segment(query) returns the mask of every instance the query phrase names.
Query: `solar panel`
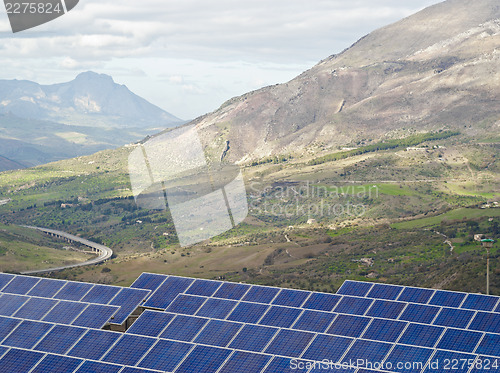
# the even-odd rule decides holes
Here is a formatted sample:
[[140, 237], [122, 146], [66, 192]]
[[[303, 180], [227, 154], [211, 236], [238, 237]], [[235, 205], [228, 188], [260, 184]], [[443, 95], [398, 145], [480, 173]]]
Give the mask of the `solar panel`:
[[248, 323], [257, 323], [264, 314], [269, 307], [268, 305], [260, 304], [256, 303], [242, 302], [236, 306], [227, 319], [233, 321]]
[[352, 345], [343, 359], [343, 362], [356, 361], [359, 359], [370, 362], [381, 362], [387, 354], [390, 349], [392, 345], [387, 343], [371, 341], [363, 340], [356, 340], [353, 345]]
[[107, 362], [125, 365], [130, 365], [134, 366], [156, 342], [157, 340], [152, 338], [132, 335], [123, 335], [113, 347], [108, 352], [102, 359], [102, 360]]
[[205, 346], [196, 346], [177, 369], [175, 373], [211, 373], [216, 371], [228, 357], [231, 353], [231, 350]]
[[180, 341], [190, 342], [200, 331], [203, 327], [208, 321], [208, 319], [188, 316], [179, 315], [174, 318], [160, 336], [161, 338], [165, 338]]
[[447, 329], [437, 346], [438, 349], [452, 350], [464, 352], [474, 352], [475, 349], [483, 335], [482, 333], [464, 330], [452, 329]]
[[370, 291], [366, 296], [367, 297], [382, 299], [391, 300], [396, 300], [401, 292], [402, 292], [403, 288], [402, 286], [389, 285], [383, 284], [374, 284]]
[[353, 339], [344, 337], [333, 336], [329, 335], [318, 335], [304, 353], [301, 357], [305, 359], [320, 361], [327, 359], [335, 363], [339, 361], [345, 352], [353, 342]]
[[23, 304], [29, 300], [29, 297], [7, 294], [3, 294], [0, 299], [0, 315], [6, 316], [10, 316], [16, 312]]
[[477, 312], [469, 327], [469, 329], [487, 332], [494, 333], [500, 333], [500, 314], [494, 313]]
[[14, 329], [21, 323], [21, 320], [13, 319], [5, 317], [0, 316], [0, 342]]
[[309, 369], [304, 362], [299, 360], [281, 357], [273, 357], [273, 359], [265, 369], [262, 373], [298, 373], [296, 372], [304, 373], [308, 371]]
[[40, 280], [40, 278], [24, 276], [15, 276], [2, 290], [3, 293], [9, 293], [13, 294], [24, 295], [28, 293], [32, 287], [34, 287]]
[[363, 332], [371, 320], [370, 318], [357, 316], [347, 315], [338, 315], [327, 332], [327, 333], [335, 335], [352, 337], [356, 338], [360, 337]]
[[346, 280], [343, 284], [339, 289], [337, 292], [337, 294], [356, 296], [362, 297], [366, 295], [369, 291], [373, 285], [373, 284], [365, 282], [358, 282]]
[[366, 315], [368, 316], [384, 318], [397, 319], [401, 312], [405, 307], [405, 303], [390, 301], [380, 300], [376, 300], [372, 305], [368, 311]]
[[474, 365], [473, 369], [468, 373], [479, 373], [500, 371], [500, 359], [498, 358], [491, 357], [487, 356], [479, 356], [475, 362], [474, 361]]
[[236, 351], [231, 356], [218, 373], [250, 372], [260, 372], [267, 364], [272, 357], [265, 355], [246, 352]]
[[280, 290], [281, 289], [269, 287], [259, 286], [253, 285], [248, 291], [245, 295], [242, 300], [250, 302], [258, 302], [268, 304], [270, 304]]
[[165, 312], [169, 312], [190, 315], [194, 315], [197, 311], [203, 304], [207, 298], [197, 296], [187, 295], [180, 294], [168, 307]]
[[31, 349], [37, 342], [41, 340], [44, 336], [53, 326], [52, 324], [38, 322], [34, 321], [24, 320], [11, 333], [2, 343], [5, 346], [16, 347], [20, 348]]
[[441, 327], [426, 325], [418, 324], [409, 324], [408, 328], [406, 329], [398, 343], [426, 347], [434, 347], [436, 343], [444, 332], [445, 328]]
[[271, 304], [293, 307], [300, 307], [310, 295], [310, 292], [296, 290], [286, 289], [282, 289], [280, 293], [276, 297]]
[[219, 319], [223, 319], [227, 317], [227, 316], [238, 303], [235, 301], [223, 299], [209, 298], [195, 315], [199, 316]]
[[55, 325], [53, 329], [49, 331], [45, 337], [32, 349], [36, 350], [51, 353], [61, 354], [65, 354], [67, 350], [71, 348], [86, 331], [86, 329], [61, 325]]
[[250, 287], [250, 285], [243, 284], [229, 283], [223, 283], [219, 288], [214, 295], [214, 297], [235, 300], [239, 300], [243, 297]]
[[10, 274], [0, 273], [0, 291], [2, 291], [2, 290], [15, 276]]
[[148, 369], [140, 368], [128, 367], [124, 367], [122, 371], [119, 373], [155, 373], [155, 372]]
[[146, 310], [132, 325], [127, 331], [127, 333], [136, 334], [147, 336], [156, 337], [160, 334], [174, 317], [174, 315], [166, 313]]
[[450, 308], [443, 308], [439, 314], [434, 322], [435, 325], [445, 326], [459, 328], [466, 328], [470, 321], [474, 315], [474, 311], [456, 309]]
[[485, 334], [485, 335], [478, 347], [476, 353], [480, 354], [493, 356], [500, 357], [500, 334]]
[[122, 325], [127, 319], [143, 302], [149, 294], [149, 290], [137, 289], [123, 288], [111, 301], [108, 305], [120, 306], [119, 310], [113, 315], [112, 323]]
[[350, 314], [357, 315], [364, 315], [373, 302], [374, 301], [370, 299], [350, 297], [347, 296], [342, 298], [336, 307], [334, 311], [340, 313]]
[[67, 354], [69, 355], [86, 359], [99, 360], [104, 354], [122, 335], [121, 333], [98, 330], [89, 330], [76, 344]]
[[278, 306], [272, 306], [260, 321], [259, 324], [278, 327], [289, 328], [295, 322], [302, 311], [300, 309], [290, 308]]
[[170, 372], [175, 370], [175, 368], [189, 352], [193, 348], [192, 344], [164, 340], [160, 340], [145, 356], [138, 364], [140, 367]]
[[[315, 362], [315, 366], [308, 372], [311, 373], [322, 373], [335, 372], [352, 373], [356, 373], [356, 369], [345, 366], [332, 364], [324, 362]], [[360, 369], [359, 373], [362, 373]]]
[[75, 373], [118, 373], [122, 369], [122, 365], [117, 365], [106, 363], [91, 361], [85, 361]]
[[8, 350], [8, 349], [9, 348], [5, 347], [0, 346], [0, 360], [1, 358]]
[[52, 298], [66, 283], [66, 281], [60, 280], [48, 279], [42, 278], [26, 295], [41, 297], [46, 298]]
[[454, 292], [449, 291], [437, 290], [429, 302], [429, 304], [434, 305], [446, 307], [450, 307], [459, 308], [466, 295], [467, 294]]
[[63, 324], [71, 324], [78, 316], [89, 304], [70, 301], [60, 301], [41, 319], [44, 321]]
[[431, 324], [440, 310], [440, 308], [435, 306], [430, 306], [418, 304], [409, 304], [405, 309], [400, 317], [401, 320], [424, 323], [425, 324]]
[[498, 297], [484, 295], [476, 294], [468, 294], [467, 297], [461, 307], [461, 308], [477, 310], [484, 311], [493, 311], [500, 298]]
[[214, 346], [225, 347], [233, 338], [241, 328], [243, 324], [219, 320], [211, 320], [201, 331], [198, 335], [194, 341], [194, 343], [205, 344]]
[[20, 308], [13, 315], [13, 317], [35, 320], [41, 320], [45, 314], [47, 314], [54, 306], [57, 302], [56, 300], [40, 298], [31, 298]]
[[179, 294], [184, 292], [189, 286], [193, 281], [193, 279], [191, 279], [176, 277], [171, 276], [166, 279], [155, 291], [148, 299], [144, 305], [145, 307], [154, 308], [165, 310], [169, 305], [177, 296]]
[[90, 328], [95, 328], [99, 329], [106, 325], [115, 312], [117, 312], [118, 308], [119, 307], [94, 304], [90, 304], [72, 323], [71, 325], [80, 326]]
[[41, 360], [44, 355], [41, 353], [30, 351], [14, 349], [10, 349], [0, 360], [0, 372], [3, 373], [24, 372], [28, 372]]
[[339, 301], [340, 301], [341, 297], [337, 295], [321, 293], [312, 293], [303, 306], [305, 308], [315, 310], [328, 311], [332, 311]]
[[315, 335], [312, 333], [300, 331], [281, 329], [266, 349], [265, 352], [277, 355], [292, 357], [299, 357], [308, 345]]
[[390, 342], [395, 342], [399, 337], [401, 333], [407, 324], [404, 322], [382, 319], [374, 319], [367, 329], [363, 335], [363, 338], [381, 341]]
[[55, 299], [78, 301], [84, 297], [90, 290], [93, 286], [95, 285], [81, 282], [67, 282], [54, 296]]
[[186, 290], [186, 294], [205, 296], [209, 297], [213, 295], [221, 285], [223, 283], [219, 281], [204, 280], [198, 279], [193, 282], [190, 287]]
[[168, 276], [158, 274], [146, 273], [142, 273], [134, 282], [130, 287], [133, 288], [143, 289], [150, 290], [153, 292], [163, 283]]
[[469, 363], [475, 359], [475, 355], [449, 351], [437, 350], [433, 357], [431, 359], [426, 368], [424, 372], [427, 373], [441, 373], [446, 371], [450, 371], [460, 373], [467, 373], [470, 368], [470, 364]]
[[48, 355], [39, 363], [38, 363], [34, 370], [31, 371], [31, 373], [50, 373], [73, 372], [82, 362], [82, 360], [63, 356], [52, 355]]
[[389, 355], [384, 364], [390, 371], [405, 373], [418, 373], [422, 371], [434, 350], [425, 348], [408, 346], [396, 345]]
[[293, 329], [316, 332], [320, 333], [325, 332], [335, 318], [336, 314], [324, 312], [308, 310], [305, 310], [297, 321], [293, 326]]
[[255, 325], [245, 325], [233, 340], [229, 346], [231, 348], [237, 349], [257, 352], [261, 352], [278, 331], [279, 329], [275, 328]]
[[108, 304], [111, 300], [121, 289], [120, 287], [100, 285], [96, 285], [80, 300], [83, 302], [102, 304]]
[[396, 300], [401, 301], [414, 303], [427, 304], [430, 299], [435, 291], [430, 289], [415, 288], [409, 287], [405, 287], [398, 299]]

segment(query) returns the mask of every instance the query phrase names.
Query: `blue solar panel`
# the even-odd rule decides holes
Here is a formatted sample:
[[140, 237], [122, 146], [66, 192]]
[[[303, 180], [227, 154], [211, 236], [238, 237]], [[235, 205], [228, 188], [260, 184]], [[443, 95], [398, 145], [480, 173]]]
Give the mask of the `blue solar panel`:
[[113, 314], [117, 311], [117, 307], [111, 306], [91, 304], [72, 322], [72, 325], [81, 326], [89, 328], [95, 328], [99, 329], [106, 325], [109, 320]]
[[77, 341], [86, 331], [86, 329], [75, 327], [60, 325], [56, 325], [33, 349], [40, 351], [51, 353], [61, 354], [65, 354]]
[[479, 356], [475, 362], [474, 367], [469, 373], [474, 373], [495, 372], [500, 372], [500, 358], [496, 358], [487, 356]]
[[223, 283], [219, 288], [214, 295], [214, 297], [221, 298], [236, 300], [240, 300], [243, 297], [250, 287], [250, 285], [245, 284], [227, 283]]
[[308, 372], [309, 368], [304, 361], [299, 361], [299, 360], [280, 357], [274, 357], [273, 359], [265, 369], [263, 373], [296, 373], [298, 372], [303, 373]]
[[130, 287], [133, 288], [143, 289], [150, 290], [153, 292], [163, 283], [168, 276], [156, 274], [148, 273], [142, 273], [134, 282]]
[[[308, 372], [311, 373], [324, 373], [335, 372], [352, 373], [356, 373], [356, 369], [355, 368], [351, 368], [346, 365], [347, 366], [343, 366], [340, 364], [333, 364], [329, 362], [315, 362], [313, 368]], [[361, 371], [358, 372], [361, 373]]]
[[441, 373], [450, 371], [456, 373], [467, 373], [470, 368], [469, 362], [474, 361], [475, 355], [468, 354], [456, 352], [437, 350], [435, 354], [430, 361], [425, 370], [425, 373]]
[[292, 357], [299, 357], [312, 339], [315, 335], [312, 333], [300, 331], [288, 330], [284, 329], [280, 330], [276, 337], [271, 341], [270, 345], [266, 348], [265, 352], [277, 355]]
[[250, 372], [260, 372], [266, 365], [271, 358], [270, 356], [265, 355], [246, 352], [236, 351], [231, 356], [218, 373]]
[[289, 308], [278, 306], [272, 306], [261, 320], [259, 324], [278, 327], [289, 328], [295, 321], [302, 312], [300, 309], [293, 308]]
[[269, 307], [270, 306], [261, 304], [245, 302], [240, 302], [227, 318], [228, 320], [241, 322], [248, 323], [257, 323]]
[[10, 274], [0, 273], [0, 291], [2, 291], [2, 290], [15, 276]]
[[227, 317], [227, 316], [237, 304], [237, 302], [232, 300], [209, 298], [204, 304], [197, 313], [196, 315], [206, 317], [219, 319], [223, 319]]
[[68, 301], [61, 301], [53, 307], [45, 316], [42, 321], [64, 324], [71, 324], [76, 318], [87, 306], [87, 304], [83, 303]]
[[52, 298], [66, 283], [66, 281], [50, 279], [41, 279], [28, 293], [27, 295], [40, 297], [47, 298]]
[[415, 347], [396, 345], [389, 355], [384, 364], [387, 367], [392, 371], [404, 373], [418, 373], [422, 371], [434, 350], [425, 348]]
[[429, 302], [429, 304], [434, 305], [446, 307], [451, 307], [458, 308], [461, 304], [466, 296], [466, 294], [441, 290], [437, 290], [434, 295]]
[[376, 300], [372, 305], [366, 315], [368, 316], [375, 317], [395, 319], [399, 316], [401, 312], [405, 307], [405, 303], [390, 301], [380, 300]]
[[2, 343], [3, 345], [7, 346], [30, 349], [54, 326], [51, 324], [44, 323], [33, 321], [24, 320]]
[[23, 350], [11, 349], [0, 360], [0, 372], [2, 373], [25, 372], [29, 372], [38, 362], [44, 355], [41, 353]]
[[143, 304], [143, 300], [145, 300], [149, 294], [149, 290], [138, 289], [122, 288], [120, 292], [112, 299], [109, 305], [120, 306], [119, 310], [113, 315], [112, 323], [117, 324], [123, 324], [127, 319], [139, 306]]
[[138, 364], [140, 367], [170, 372], [174, 370], [175, 368], [189, 352], [193, 346], [192, 344], [164, 340], [160, 340], [146, 355]]
[[119, 373], [157, 373], [148, 369], [140, 368], [128, 367], [124, 367], [124, 369]]
[[363, 335], [363, 338], [376, 340], [388, 342], [395, 342], [398, 338], [405, 327], [407, 323], [393, 320], [378, 319], [374, 319], [367, 329]]
[[186, 290], [186, 294], [205, 296], [210, 297], [215, 293], [222, 283], [223, 282], [215, 281], [198, 279], [192, 283], [190, 287]]
[[400, 301], [415, 303], [427, 304], [430, 299], [434, 293], [434, 290], [428, 289], [416, 288], [406, 287], [398, 298], [397, 300]]
[[176, 277], [172, 276], [167, 278], [155, 291], [148, 299], [144, 305], [144, 306], [152, 308], [162, 309], [166, 309], [171, 302], [176, 298], [178, 294], [183, 293], [190, 285], [194, 280], [185, 278]]
[[101, 360], [112, 363], [134, 366], [149, 349], [154, 345], [157, 340], [152, 338], [132, 335], [123, 335], [120, 339], [108, 352]]
[[322, 333], [326, 331], [331, 324], [336, 315], [336, 314], [324, 312], [308, 310], [305, 310], [298, 320], [293, 326], [293, 329], [316, 332]]
[[5, 317], [0, 317], [0, 342], [15, 328], [21, 323], [21, 320], [13, 319]]
[[361, 297], [366, 296], [373, 284], [365, 282], [359, 282], [351, 281], [347, 280], [343, 284], [337, 292], [337, 294], [346, 295], [357, 296]]
[[28, 293], [32, 287], [33, 287], [39, 282], [40, 278], [24, 276], [17, 276], [11, 280], [2, 290], [3, 293], [9, 293], [13, 294], [24, 295]]
[[13, 314], [13, 317], [36, 320], [41, 320], [45, 314], [47, 314], [54, 306], [57, 302], [56, 300], [40, 298], [32, 298], [26, 302], [17, 312]]
[[381, 362], [387, 354], [390, 349], [392, 345], [387, 343], [378, 342], [362, 340], [356, 340], [347, 353], [343, 359], [343, 362], [347, 362], [352, 361], [356, 362], [359, 359], [364, 360], [370, 362]]
[[477, 345], [482, 337], [482, 333], [464, 330], [448, 329], [444, 334], [438, 344], [437, 348], [441, 349], [458, 351], [465, 352], [474, 352]]
[[479, 354], [500, 357], [500, 334], [486, 334], [475, 352]]
[[83, 302], [102, 304], [108, 304], [111, 300], [121, 289], [120, 287], [100, 285], [96, 285], [80, 300]]
[[487, 332], [500, 334], [500, 314], [494, 313], [477, 312], [477, 313], [470, 325], [469, 329], [482, 331]]
[[9, 350], [7, 349], [9, 348], [5, 347], [0, 346], [0, 358]]
[[308, 359], [318, 361], [322, 361], [326, 359], [335, 363], [339, 361], [345, 352], [349, 347], [353, 341], [353, 339], [342, 337], [333, 336], [327, 335], [318, 335], [307, 349], [301, 358]]
[[476, 294], [468, 294], [468, 295], [461, 307], [461, 308], [477, 310], [484, 311], [493, 311], [500, 298], [498, 297], [484, 295]]
[[396, 300], [401, 292], [402, 292], [403, 288], [402, 286], [389, 285], [383, 284], [374, 284], [370, 291], [366, 296], [367, 297], [382, 299], [391, 300]]
[[233, 338], [241, 328], [243, 324], [219, 320], [211, 320], [203, 329], [193, 342], [195, 343], [204, 344], [222, 347], [225, 347]]
[[406, 329], [398, 343], [427, 347], [434, 347], [436, 343], [439, 339], [445, 329], [445, 328], [434, 326], [418, 324], [409, 324], [408, 328]]
[[337, 295], [321, 293], [312, 293], [303, 306], [303, 308], [325, 311], [331, 311], [336, 305], [340, 301], [341, 297]]
[[168, 307], [165, 312], [169, 312], [190, 315], [194, 315], [206, 300], [207, 298], [197, 296], [187, 295], [180, 294]]
[[280, 293], [276, 297], [271, 304], [293, 307], [300, 307], [310, 295], [310, 292], [296, 290], [286, 289], [282, 289]]
[[99, 360], [104, 354], [122, 334], [118, 333], [98, 330], [89, 330], [77, 343], [67, 354], [68, 355], [88, 359]]
[[132, 325], [127, 331], [127, 333], [137, 334], [146, 336], [157, 337], [169, 323], [173, 319], [174, 315], [162, 312], [158, 312], [146, 310]]
[[371, 319], [366, 317], [355, 316], [347, 315], [338, 315], [329, 329], [327, 333], [335, 335], [345, 336], [357, 338], [360, 337], [364, 330], [365, 330]]
[[196, 336], [206, 323], [207, 323], [208, 319], [186, 316], [179, 315], [174, 318], [168, 326], [159, 337], [163, 338], [172, 339], [174, 340], [190, 342]]
[[0, 315], [6, 316], [10, 316], [16, 312], [25, 302], [29, 300], [29, 297], [7, 294], [3, 294], [0, 299]]
[[257, 352], [261, 352], [268, 343], [278, 331], [280, 329], [255, 325], [245, 325], [231, 343], [229, 347], [236, 349], [252, 351]]
[[399, 319], [414, 322], [418, 322], [426, 324], [431, 324], [440, 310], [440, 308], [435, 306], [430, 306], [418, 304], [409, 304], [403, 312]]
[[456, 309], [448, 308], [443, 308], [439, 314], [434, 322], [435, 325], [445, 326], [459, 328], [466, 328], [470, 321], [474, 315], [474, 311]]
[[82, 362], [82, 360], [63, 356], [52, 355], [48, 355], [30, 372], [35, 373], [50, 373], [73, 372]]
[[261, 303], [270, 304], [280, 290], [281, 289], [269, 287], [259, 286], [254, 285], [250, 289], [244, 296], [243, 301], [254, 302], [259, 302]]
[[176, 371], [176, 373], [212, 373], [217, 371], [217, 370], [223, 363], [231, 353], [231, 350], [228, 350], [219, 348], [203, 346], [196, 346], [193, 351], [189, 354]]
[[67, 300], [78, 301], [83, 298], [94, 285], [86, 283], [78, 282], [67, 282], [65, 286], [60, 289], [54, 296], [54, 298], [59, 299]]
[[85, 361], [83, 364], [75, 373], [117, 373], [122, 369], [122, 365], [117, 365], [106, 363], [90, 361]]
[[340, 313], [350, 314], [357, 315], [364, 315], [374, 300], [369, 299], [359, 298], [350, 297], [346, 296], [341, 299], [334, 311]]

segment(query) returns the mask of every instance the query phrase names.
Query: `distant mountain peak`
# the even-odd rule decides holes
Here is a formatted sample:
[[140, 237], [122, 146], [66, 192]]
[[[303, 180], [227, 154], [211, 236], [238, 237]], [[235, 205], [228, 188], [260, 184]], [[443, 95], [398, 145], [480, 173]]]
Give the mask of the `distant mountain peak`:
[[113, 83], [115, 83], [113, 79], [110, 75], [98, 73], [91, 71], [87, 71], [81, 73], [76, 76], [75, 81], [97, 81], [95, 80], [103, 81], [107, 81]]

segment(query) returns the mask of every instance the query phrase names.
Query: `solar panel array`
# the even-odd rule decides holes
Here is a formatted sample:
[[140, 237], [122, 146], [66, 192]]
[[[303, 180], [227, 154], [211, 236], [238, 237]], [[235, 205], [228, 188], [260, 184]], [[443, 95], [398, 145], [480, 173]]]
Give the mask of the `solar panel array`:
[[[330, 294], [252, 285], [143, 273], [130, 288], [120, 288], [113, 294], [112, 287], [63, 281], [57, 291], [38, 278], [23, 276], [13, 283], [0, 273], [0, 337], [0, 372], [114, 372], [129, 373], [152, 372], [187, 372], [191, 373], [226, 372], [357, 372], [476, 372], [500, 370], [500, 298], [480, 295], [359, 282], [346, 281], [336, 294]], [[133, 297], [138, 288], [150, 295], [142, 306], [147, 308], [124, 334], [95, 327], [81, 327], [73, 322], [47, 321], [48, 312], [62, 302], [95, 306], [105, 301], [108, 308], [114, 302], [120, 304]], [[61, 292], [70, 283], [74, 292]], [[91, 321], [94, 312], [89, 311], [88, 316]], [[79, 300], [66, 300], [71, 295]]]

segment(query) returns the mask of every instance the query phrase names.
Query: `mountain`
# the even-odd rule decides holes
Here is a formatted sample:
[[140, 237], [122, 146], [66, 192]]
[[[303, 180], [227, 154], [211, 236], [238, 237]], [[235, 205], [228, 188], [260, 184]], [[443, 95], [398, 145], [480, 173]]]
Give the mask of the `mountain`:
[[[71, 82], [49, 85], [41, 85], [32, 81], [0, 80], [0, 155], [25, 166], [32, 166], [77, 156], [91, 154], [100, 150], [122, 146], [128, 143], [137, 141], [166, 128], [173, 127], [183, 123], [181, 119], [175, 117], [131, 92], [126, 86], [117, 84], [107, 75], [88, 72], [79, 75]], [[0, 162], [0, 171], [12, 169], [13, 164], [7, 167]]]
[[216, 111], [195, 120], [209, 154], [219, 155], [228, 140], [231, 145], [227, 156], [231, 161], [239, 162], [282, 154], [301, 154], [307, 152], [326, 152], [410, 135], [416, 132], [429, 132], [447, 129], [458, 130], [468, 136], [485, 136], [498, 135], [500, 119], [500, 52], [500, 5], [497, 0], [448, 0], [367, 35], [342, 53], [327, 58], [288, 83], [267, 87], [229, 100]]

